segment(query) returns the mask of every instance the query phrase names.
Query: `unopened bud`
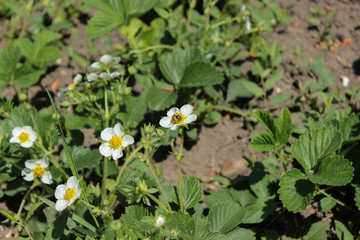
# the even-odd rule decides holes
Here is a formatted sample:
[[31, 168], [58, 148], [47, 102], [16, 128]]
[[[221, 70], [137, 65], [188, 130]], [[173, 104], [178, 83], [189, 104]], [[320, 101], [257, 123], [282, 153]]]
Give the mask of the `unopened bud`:
[[27, 95], [24, 93], [19, 93], [18, 98], [19, 96], [19, 101], [21, 101], [22, 102], [27, 100]]
[[145, 132], [148, 134], [150, 134], [154, 132], [155, 128], [155, 126], [149, 123], [149, 124], [144, 126]]
[[164, 131], [160, 129], [156, 129], [156, 133], [158, 137], [163, 137], [164, 135]]
[[128, 68], [128, 72], [132, 75], [133, 75], [137, 73], [137, 69], [133, 66], [131, 66]]

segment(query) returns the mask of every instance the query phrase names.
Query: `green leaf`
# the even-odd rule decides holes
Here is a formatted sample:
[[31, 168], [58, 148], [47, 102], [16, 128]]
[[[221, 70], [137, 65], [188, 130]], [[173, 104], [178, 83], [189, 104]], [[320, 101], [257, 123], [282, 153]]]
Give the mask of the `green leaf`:
[[243, 207], [247, 206], [253, 203], [256, 199], [253, 194], [251, 194], [249, 190], [245, 190], [239, 191], [232, 189], [222, 189], [220, 190], [212, 193], [208, 196], [204, 200], [206, 204], [209, 208], [211, 208], [215, 205], [221, 203], [237, 202], [238, 203]]
[[0, 209], [0, 212], [2, 215], [15, 223], [17, 223], [17, 222], [13, 216], [12, 215], [12, 214], [7, 212], [7, 211]]
[[148, 107], [153, 110], [158, 111], [164, 110], [165, 109], [175, 104], [177, 97], [177, 92], [165, 91], [155, 86], [151, 86], [147, 91], [147, 97]]
[[152, 8], [153, 6], [158, 0], [149, 0], [145, 1], [141, 0], [130, 0], [132, 1], [123, 0], [123, 2], [125, 13], [127, 17], [131, 15], [139, 15], [146, 12]]
[[249, 91], [244, 87], [243, 82], [245, 80], [234, 80], [236, 81], [231, 81], [228, 86], [226, 100], [227, 102], [231, 102], [237, 99], [238, 98], [249, 98], [253, 96], [254, 94]]
[[119, 14], [112, 12], [98, 12], [91, 18], [86, 27], [86, 37], [90, 39], [96, 38], [104, 35], [109, 33], [113, 30], [119, 27], [123, 22], [123, 18]]
[[33, 59], [32, 58], [33, 50], [33, 43], [28, 38], [25, 38], [21, 39], [17, 39], [14, 41], [14, 45], [17, 47], [21, 49], [21, 55], [25, 57], [29, 60]]
[[146, 229], [151, 229], [149, 224], [147, 223], [141, 222], [141, 219], [146, 216], [147, 216], [147, 209], [144, 208], [139, 205], [132, 205], [125, 208], [125, 214], [122, 215], [123, 222], [127, 227], [135, 231], [139, 231], [142, 232], [148, 230]]
[[160, 60], [159, 66], [162, 73], [166, 79], [166, 80], [175, 85], [179, 84], [184, 74], [186, 66], [192, 62], [198, 61], [202, 59], [201, 52], [197, 48], [191, 47], [193, 48], [189, 48], [177, 50], [163, 56]]
[[254, 75], [262, 76], [261, 75], [263, 74], [264, 70], [264, 69], [259, 60], [255, 60], [253, 69], [252, 71]]
[[[39, 33], [36, 38], [34, 42], [32, 54], [32, 60], [36, 62], [42, 62], [38, 60], [39, 55], [40, 57], [40, 59], [46, 55], [46, 50], [43, 50], [45, 46], [52, 42], [57, 40], [61, 38], [62, 36], [61, 34], [53, 32], [48, 31], [44, 31], [40, 33]], [[53, 51], [53, 50], [54, 49], [50, 50]]]
[[283, 204], [288, 210], [293, 212], [297, 212], [301, 210], [305, 210], [308, 205], [313, 197], [314, 192], [315, 188], [314, 184], [307, 180], [307, 178], [300, 170], [296, 169], [291, 170], [286, 172], [282, 177], [279, 184], [280, 188], [279, 188], [278, 192], [280, 196], [279, 197]]
[[343, 223], [337, 220], [334, 220], [337, 237], [340, 239], [338, 240], [353, 240], [354, 238], [354, 237], [351, 233]]
[[[88, 167], [92, 167], [100, 163], [102, 156], [98, 150], [99, 149], [90, 150], [89, 148], [85, 148], [82, 146], [74, 146], [69, 148], [71, 156], [74, 161], [75, 165], [77, 169], [82, 169]], [[60, 154], [62, 161], [67, 163], [67, 156], [65, 150], [63, 150]]]
[[323, 59], [324, 55], [323, 54], [319, 54], [315, 59], [312, 66], [312, 70], [316, 73], [319, 74], [322, 79], [322, 80], [331, 85], [335, 83], [335, 81], [333, 77], [325, 68], [323, 64]]
[[137, 97], [131, 97], [125, 101], [125, 109], [122, 109], [122, 111], [118, 113], [117, 118], [118, 116], [121, 120], [123, 124], [124, 128], [129, 128], [127, 127], [135, 128], [140, 122], [147, 111], [147, 97], [146, 92], [144, 92]]
[[336, 206], [337, 202], [331, 197], [329, 196], [330, 197], [325, 197], [320, 200], [319, 203], [319, 209], [322, 213], [323, 212], [327, 211], [331, 209], [335, 206]]
[[260, 97], [264, 95], [264, 91], [255, 83], [247, 80], [243, 80], [242, 83], [246, 89], [247, 90], [253, 94], [258, 97]]
[[[252, 172], [249, 177], [249, 179], [250, 189], [254, 192], [256, 196], [260, 198], [264, 198], [268, 196], [270, 196], [270, 180], [269, 175], [268, 173], [264, 171], [264, 166], [260, 164], [256, 163], [255, 162], [255, 166]], [[260, 166], [262, 167], [257, 167]]]
[[341, 145], [342, 139], [341, 134], [333, 126], [317, 129], [312, 132], [308, 132], [301, 136], [291, 147], [291, 152], [304, 169], [308, 172], [316, 165], [317, 161], [326, 156], [332, 153], [338, 149]]
[[[184, 209], [184, 210], [189, 209], [193, 207], [201, 200], [203, 192], [198, 180], [193, 176], [188, 176], [186, 175], [182, 177], [182, 201]], [[177, 183], [177, 185], [171, 193], [171, 199], [180, 206], [179, 196], [180, 198], [179, 189], [179, 183]]]
[[319, 222], [312, 224], [308, 232], [303, 238], [305, 240], [320, 240], [327, 239], [328, 234], [327, 233], [328, 228], [327, 227], [323, 222]]
[[179, 238], [180, 236], [184, 239], [192, 239], [192, 237], [195, 231], [195, 225], [194, 221], [188, 213], [178, 212], [173, 212], [167, 215], [166, 223], [167, 228], [172, 229], [176, 229], [176, 231], [180, 232]]
[[267, 217], [272, 214], [275, 210], [277, 206], [277, 204], [274, 196], [267, 196], [265, 197], [261, 197], [257, 198], [253, 204], [249, 206], [246, 207], [246, 215], [242, 222], [242, 223], [249, 224], [259, 223], [263, 221]]
[[313, 174], [307, 173], [309, 180], [315, 183], [323, 185], [339, 186], [343, 186], [351, 182], [354, 175], [354, 169], [349, 161], [340, 156], [334, 155], [327, 157], [323, 159], [316, 165], [314, 169]]
[[344, 143], [345, 142], [349, 142], [356, 141], [360, 139], [360, 115], [358, 114], [352, 114], [344, 119], [341, 123], [340, 127], [340, 131], [342, 135]]
[[271, 102], [275, 105], [279, 105], [288, 100], [289, 100], [292, 95], [292, 93], [290, 92], [283, 92], [279, 94], [275, 96], [273, 96], [275, 97], [271, 99]]
[[210, 230], [214, 232], [226, 233], [230, 231], [236, 227], [237, 225], [241, 223], [244, 218], [246, 213], [244, 209], [240, 207], [240, 205], [236, 203], [232, 202], [227, 202], [229, 203], [222, 203], [214, 205], [211, 209], [209, 213], [208, 219], [210, 226]]
[[266, 80], [265, 85], [266, 88], [270, 88], [274, 86], [281, 78], [283, 74], [283, 70], [278, 70], [280, 71], [276, 71], [275, 74], [272, 75]]
[[292, 133], [292, 129], [293, 125], [292, 124], [291, 114], [288, 108], [283, 108], [280, 116], [278, 121], [279, 129], [279, 135], [278, 140], [280, 144], [285, 144], [288, 142], [290, 137]]
[[252, 231], [248, 229], [242, 228], [237, 227], [237, 228], [225, 235], [227, 236], [223, 239], [226, 240], [236, 240], [243, 239], [250, 240], [254, 240], [256, 239], [253, 232]]
[[360, 187], [358, 185], [354, 185], [355, 189], [355, 204], [357, 207], [359, 211], [360, 209]]
[[261, 133], [256, 136], [251, 140], [250, 145], [252, 148], [258, 151], [265, 152], [272, 152], [277, 150], [283, 146], [279, 145], [276, 145], [276, 141], [272, 133], [266, 132], [268, 133]]
[[77, 215], [73, 213], [72, 215], [72, 219], [76, 222], [84, 226], [90, 230], [91, 231], [95, 233], [97, 232], [97, 231], [96, 227], [91, 224], [83, 218], [78, 215]]
[[278, 125], [277, 124], [275, 120], [268, 112], [261, 110], [257, 110], [254, 115], [257, 120], [261, 122], [261, 123], [267, 131], [273, 135], [275, 140], [276, 140], [279, 133]]
[[2, 87], [8, 85], [11, 80], [16, 69], [16, 66], [20, 58], [21, 53], [19, 48], [16, 47], [11, 45], [3, 49], [0, 53], [0, 87]]
[[43, 69], [38, 70], [33, 68], [30, 63], [26, 62], [23, 66], [16, 71], [15, 76], [14, 84], [15, 86], [24, 87], [28, 87], [36, 83], [40, 79], [41, 75], [45, 73], [45, 71], [47, 70]]
[[221, 120], [222, 116], [219, 112], [215, 111], [211, 111], [206, 113], [204, 119], [204, 123], [207, 125], [211, 125], [215, 124], [219, 121]]
[[31, 206], [27, 213], [25, 221], [26, 223], [34, 213], [36, 209], [37, 209], [44, 203], [42, 202], [38, 202], [36, 203], [31, 205]]
[[210, 85], [219, 84], [224, 80], [222, 73], [209, 63], [207, 62], [196, 62], [189, 64], [185, 69], [184, 74], [180, 81], [179, 85], [183, 87], [198, 87]]
[[40, 49], [37, 54], [36, 59], [34, 59], [34, 63], [52, 62], [56, 60], [57, 59], [61, 58], [61, 53], [60, 49], [57, 48], [52, 46], [45, 46]]

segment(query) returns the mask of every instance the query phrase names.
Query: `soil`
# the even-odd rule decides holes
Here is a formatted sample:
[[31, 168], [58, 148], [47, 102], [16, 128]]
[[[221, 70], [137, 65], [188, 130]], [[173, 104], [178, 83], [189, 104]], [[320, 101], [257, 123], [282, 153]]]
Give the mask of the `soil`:
[[[355, 0], [272, 0], [269, 2], [278, 2], [282, 8], [288, 9], [291, 14], [292, 20], [288, 25], [282, 25], [266, 37], [270, 44], [277, 42], [285, 49], [280, 53], [283, 60], [280, 68], [284, 70], [284, 74], [269, 97], [271, 99], [279, 92], [291, 91], [294, 98], [301, 97], [296, 82], [311, 80], [307, 73], [295, 69], [293, 64], [299, 60], [293, 53], [296, 46], [303, 45], [302, 61], [308, 60], [311, 64], [318, 54], [324, 54], [324, 65], [336, 80], [336, 84], [342, 93], [346, 88], [342, 85], [341, 76], [348, 76], [351, 84], [360, 85], [360, 2]], [[221, 170], [224, 163], [230, 161], [238, 161], [244, 158], [261, 160], [266, 155], [255, 151], [250, 147], [250, 134], [264, 130], [258, 124], [251, 133], [244, 126], [244, 118], [232, 116], [223, 118], [214, 126], [202, 126], [197, 141], [188, 140], [184, 152], [183, 173], [196, 176], [205, 180], [209, 180], [212, 174], [227, 174], [225, 169]], [[51, 86], [57, 79], [60, 81], [57, 89], [64, 87], [71, 83], [74, 75], [78, 73], [85, 73], [86, 69], [75, 62], [64, 53], [62, 58], [51, 69], [37, 85], [30, 88], [30, 98], [32, 103], [36, 104], [44, 98], [44, 89], [51, 90]], [[332, 38], [334, 46], [333, 50], [323, 50], [312, 36], [315, 33], [319, 34], [324, 30], [311, 27], [308, 21], [311, 7], [326, 7], [336, 11], [336, 15], [329, 21], [331, 28], [330, 34]], [[70, 44], [72, 41], [75, 52], [86, 59], [97, 59], [104, 53], [110, 51], [105, 48], [104, 38], [100, 38], [94, 41], [94, 45], [100, 50], [90, 55], [85, 32], [85, 24], [78, 20], [74, 19], [77, 31], [77, 38], [73, 40], [65, 39], [65, 43]], [[164, 176], [168, 185], [176, 184], [178, 177], [178, 164], [171, 155], [167, 155], [168, 149], [164, 149], [164, 156], [158, 159], [154, 164], [162, 164], [164, 169]], [[89, 146], [97, 142], [91, 131], [87, 131], [85, 145]], [[2, 88], [2, 95], [6, 98], [14, 98], [14, 91], [9, 88]], [[113, 37], [114, 44], [123, 44], [121, 36], [114, 32]], [[279, 106], [269, 106], [269, 110], [276, 115], [283, 105]], [[301, 214], [308, 216], [314, 213], [314, 208], [310, 207]], [[245, 168], [240, 164], [239, 174], [248, 174]], [[0, 239], [5, 237], [5, 232], [0, 227]], [[351, 43], [343, 45], [344, 39], [352, 39]], [[0, 39], [0, 47], [6, 46], [6, 42]], [[7, 207], [1, 202], [0, 209]], [[249, 68], [244, 63], [243, 70]], [[0, 31], [4, 28], [0, 26]]]

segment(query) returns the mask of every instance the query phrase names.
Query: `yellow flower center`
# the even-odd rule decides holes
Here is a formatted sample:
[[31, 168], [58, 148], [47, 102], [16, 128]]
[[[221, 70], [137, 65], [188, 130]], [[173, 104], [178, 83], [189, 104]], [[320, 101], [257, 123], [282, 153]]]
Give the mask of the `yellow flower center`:
[[72, 83], [68, 85], [68, 88], [72, 90], [73, 88], [74, 90], [74, 85], [75, 87], [74, 83]]
[[22, 132], [19, 136], [18, 139], [21, 141], [19, 142], [25, 143], [23, 142], [28, 142], [30, 139], [30, 135], [27, 133], [26, 132]]
[[76, 194], [76, 190], [73, 188], [68, 188], [65, 192], [64, 196], [64, 200], [68, 201], [68, 202], [72, 200], [75, 196]]
[[112, 137], [109, 142], [109, 146], [113, 149], [117, 149], [121, 147], [122, 145], [122, 138], [119, 136], [116, 135]]
[[172, 123], [175, 124], [180, 124], [184, 123], [184, 122], [186, 118], [182, 113], [175, 113], [172, 117]]
[[42, 177], [45, 171], [45, 169], [39, 165], [37, 165], [33, 170], [35, 176], [39, 178]]

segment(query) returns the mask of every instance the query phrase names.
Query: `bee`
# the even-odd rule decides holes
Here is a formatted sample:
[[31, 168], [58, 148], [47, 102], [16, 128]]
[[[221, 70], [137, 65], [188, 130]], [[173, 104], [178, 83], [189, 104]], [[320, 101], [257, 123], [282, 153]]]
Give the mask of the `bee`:
[[182, 117], [178, 114], [175, 114], [172, 118], [172, 119], [174, 122], [178, 122], [182, 121]]

